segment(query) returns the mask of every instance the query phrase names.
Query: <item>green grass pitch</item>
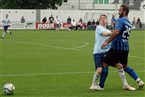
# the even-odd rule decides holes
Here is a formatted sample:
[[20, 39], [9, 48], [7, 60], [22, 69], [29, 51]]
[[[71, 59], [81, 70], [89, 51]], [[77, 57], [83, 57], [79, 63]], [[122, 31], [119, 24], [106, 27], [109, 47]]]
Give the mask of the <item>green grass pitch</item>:
[[[5, 39], [0, 39], [0, 97], [8, 97], [2, 93], [2, 88], [5, 83], [10, 82], [14, 84], [16, 88], [13, 97], [145, 97], [145, 90], [128, 91], [122, 90], [122, 82], [116, 69], [111, 67], [109, 69], [109, 74], [106, 82], [104, 91], [97, 91], [93, 92], [89, 90], [92, 80], [94, 69], [93, 53], [94, 39], [94, 31], [65, 31], [43, 30], [13, 30], [13, 36], [7, 35]], [[145, 30], [133, 30], [130, 35], [130, 43], [129, 64], [138, 74], [144, 81], [145, 71], [144, 62], [145, 56], [144, 58], [145, 47], [144, 49], [145, 43]], [[129, 84], [137, 88], [137, 84], [127, 73], [127, 79]]]

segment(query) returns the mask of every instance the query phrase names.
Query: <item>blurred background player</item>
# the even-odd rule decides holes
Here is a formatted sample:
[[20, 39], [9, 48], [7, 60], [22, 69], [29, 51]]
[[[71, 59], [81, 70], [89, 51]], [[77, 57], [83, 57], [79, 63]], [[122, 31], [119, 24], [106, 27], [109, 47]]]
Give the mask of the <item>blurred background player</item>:
[[112, 15], [111, 24], [111, 29], [114, 29], [115, 24], [116, 20], [114, 15]]
[[[129, 86], [126, 80], [125, 73], [123, 73], [124, 71], [125, 70], [138, 84], [139, 88], [143, 88], [144, 84], [144, 83], [135, 72], [133, 69], [127, 66], [128, 60], [129, 46], [128, 41], [129, 43], [129, 36], [132, 26], [131, 22], [128, 20], [129, 8], [127, 6], [123, 5], [121, 5], [119, 11], [119, 18], [116, 22], [115, 25], [115, 29], [109, 39], [108, 39], [103, 43], [102, 48], [103, 48], [109, 44], [112, 40], [112, 45], [110, 50], [107, 53], [104, 59], [104, 64], [103, 62], [104, 69], [102, 72], [102, 77], [104, 80], [100, 82], [97, 86], [98, 86], [98, 90], [104, 87], [104, 83], [108, 74], [107, 70], [106, 72], [105, 70], [104, 72], [105, 68], [109, 68], [106, 66], [111, 66], [115, 67], [119, 69], [119, 73], [123, 81], [123, 89], [131, 90], [135, 90], [136, 89], [130, 86]], [[124, 67], [124, 70], [123, 69]]]
[[5, 15], [7, 16], [3, 19], [2, 24], [3, 22], [4, 31], [1, 38], [4, 39], [4, 38], [7, 32], [8, 33], [11, 35], [12, 35], [12, 32], [10, 31], [8, 31], [8, 27], [10, 26], [10, 21], [8, 17], [8, 14]]
[[111, 44], [106, 46], [106, 48], [102, 49], [101, 48], [102, 44], [108, 39], [111, 34], [111, 31], [107, 29], [106, 30], [107, 20], [107, 16], [105, 15], [101, 15], [99, 20], [100, 24], [101, 25], [97, 26], [95, 33], [95, 40], [94, 53], [93, 51], [94, 56], [95, 68], [95, 72], [93, 78], [92, 84], [90, 88], [90, 90], [95, 90], [97, 88], [96, 81], [100, 76], [102, 72], [103, 60], [104, 56], [106, 53], [110, 48]]

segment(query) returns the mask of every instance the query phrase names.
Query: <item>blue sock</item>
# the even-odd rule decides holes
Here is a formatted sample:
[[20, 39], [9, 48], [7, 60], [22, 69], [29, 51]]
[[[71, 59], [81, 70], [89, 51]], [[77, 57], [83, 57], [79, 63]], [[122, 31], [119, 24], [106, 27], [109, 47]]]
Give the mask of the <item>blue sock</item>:
[[133, 69], [129, 67], [125, 67], [124, 70], [126, 72], [135, 80], [140, 77], [138, 77], [138, 76]]
[[105, 81], [108, 75], [108, 67], [104, 68], [102, 68], [102, 73], [101, 73], [99, 86], [102, 88], [104, 88]]

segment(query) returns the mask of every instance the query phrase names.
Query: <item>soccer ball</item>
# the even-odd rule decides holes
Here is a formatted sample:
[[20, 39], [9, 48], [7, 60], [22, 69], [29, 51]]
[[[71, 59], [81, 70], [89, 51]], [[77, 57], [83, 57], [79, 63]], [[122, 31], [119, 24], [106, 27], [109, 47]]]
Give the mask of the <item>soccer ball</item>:
[[12, 95], [15, 89], [15, 87], [12, 83], [8, 83], [4, 85], [3, 88], [3, 92], [7, 95]]

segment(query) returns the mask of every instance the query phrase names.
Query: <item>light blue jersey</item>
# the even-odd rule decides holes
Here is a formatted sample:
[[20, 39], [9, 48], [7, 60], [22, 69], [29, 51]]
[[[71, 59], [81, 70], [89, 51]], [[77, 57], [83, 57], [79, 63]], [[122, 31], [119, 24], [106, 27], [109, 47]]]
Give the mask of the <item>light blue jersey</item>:
[[101, 47], [102, 45], [109, 37], [104, 37], [102, 34], [102, 32], [106, 32], [111, 33], [111, 31], [100, 25], [98, 26], [97, 27], [95, 33], [95, 41], [94, 52], [92, 53], [96, 54], [105, 53], [111, 48], [111, 43], [106, 46], [106, 47], [102, 49]]
[[9, 24], [9, 20], [10, 19], [6, 18], [2, 20], [4, 21], [3, 26], [8, 26]]

